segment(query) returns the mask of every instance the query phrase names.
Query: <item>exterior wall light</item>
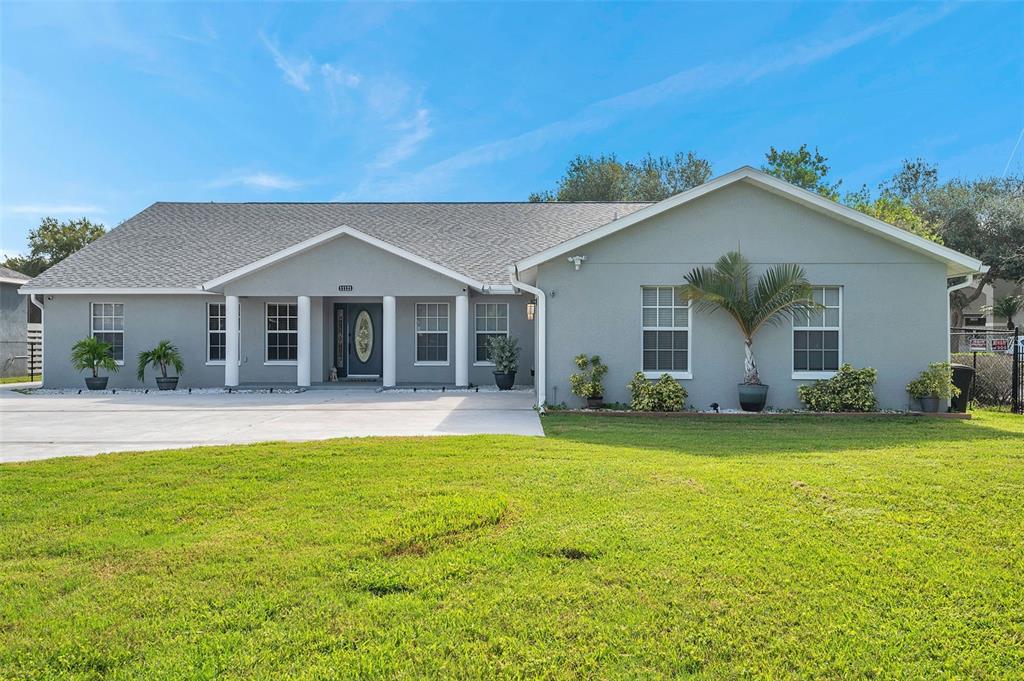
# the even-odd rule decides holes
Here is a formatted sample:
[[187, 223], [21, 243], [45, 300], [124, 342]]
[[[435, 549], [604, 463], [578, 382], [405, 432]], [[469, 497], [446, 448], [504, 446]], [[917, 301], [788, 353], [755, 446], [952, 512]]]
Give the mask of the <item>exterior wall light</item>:
[[587, 259], [585, 255], [575, 255], [573, 256], [569, 256], [567, 260], [574, 265], [575, 271], [579, 271], [583, 262]]
[[533, 321], [535, 317], [536, 307], [536, 297], [527, 303], [526, 308], [526, 316], [528, 321]]

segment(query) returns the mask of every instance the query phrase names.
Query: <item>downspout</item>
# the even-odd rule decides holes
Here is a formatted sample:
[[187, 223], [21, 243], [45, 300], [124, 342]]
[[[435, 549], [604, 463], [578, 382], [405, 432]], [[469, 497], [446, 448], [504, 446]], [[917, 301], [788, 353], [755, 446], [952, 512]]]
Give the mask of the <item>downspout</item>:
[[511, 266], [509, 272], [511, 285], [516, 289], [522, 290], [535, 296], [537, 300], [535, 319], [537, 324], [536, 347], [536, 366], [535, 387], [537, 399], [537, 407], [543, 411], [546, 400], [546, 300], [544, 292], [540, 289], [519, 280], [516, 266]]
[[974, 273], [966, 274], [966, 278], [964, 282], [947, 287], [947, 362], [951, 362], [952, 357], [951, 346], [952, 336], [951, 317], [951, 306], [952, 308], [951, 293], [973, 285]]
[[[29, 301], [40, 310], [40, 322], [44, 330], [43, 339], [45, 343], [45, 311], [44, 306], [36, 297], [36, 293], [29, 293]], [[40, 371], [45, 372], [45, 353], [42, 354], [42, 362], [40, 367]]]

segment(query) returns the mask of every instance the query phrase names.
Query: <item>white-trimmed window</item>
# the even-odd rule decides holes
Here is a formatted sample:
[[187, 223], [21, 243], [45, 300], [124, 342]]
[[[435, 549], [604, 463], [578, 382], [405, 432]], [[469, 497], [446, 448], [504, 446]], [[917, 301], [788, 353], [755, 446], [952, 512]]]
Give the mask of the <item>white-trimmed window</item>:
[[112, 346], [111, 354], [118, 364], [123, 364], [124, 358], [124, 305], [120, 303], [91, 303], [91, 333], [93, 337]]
[[415, 324], [416, 338], [416, 365], [449, 365], [449, 303], [417, 303]]
[[[220, 364], [224, 362], [226, 357], [226, 343], [227, 339], [226, 328], [226, 304], [210, 302], [207, 306], [207, 364]], [[241, 323], [239, 313], [239, 334]]]
[[690, 357], [690, 301], [683, 296], [681, 286], [643, 286], [642, 291], [642, 370], [647, 377], [656, 378], [666, 373], [676, 378], [691, 378]]
[[488, 339], [493, 336], [509, 336], [509, 307], [507, 303], [475, 303], [475, 364], [482, 365], [492, 365], [489, 355]]
[[818, 310], [796, 312], [793, 316], [793, 371], [794, 377], [818, 378], [830, 376], [837, 371], [842, 361], [841, 319], [842, 289], [837, 286], [815, 286], [812, 291], [814, 302], [821, 306]]
[[297, 363], [298, 337], [297, 326], [298, 317], [296, 303], [266, 303], [266, 363], [283, 363], [292, 364]]

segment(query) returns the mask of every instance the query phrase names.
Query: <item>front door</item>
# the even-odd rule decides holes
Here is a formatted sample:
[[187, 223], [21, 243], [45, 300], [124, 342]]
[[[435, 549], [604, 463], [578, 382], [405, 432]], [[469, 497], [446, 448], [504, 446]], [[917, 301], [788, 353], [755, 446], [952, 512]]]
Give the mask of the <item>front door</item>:
[[334, 365], [340, 377], [380, 377], [382, 370], [382, 303], [336, 303], [334, 307]]

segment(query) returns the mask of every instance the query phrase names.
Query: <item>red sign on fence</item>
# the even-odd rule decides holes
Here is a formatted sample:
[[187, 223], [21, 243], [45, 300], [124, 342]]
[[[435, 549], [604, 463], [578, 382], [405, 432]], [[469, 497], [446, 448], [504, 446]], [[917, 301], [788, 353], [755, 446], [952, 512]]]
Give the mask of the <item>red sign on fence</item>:
[[982, 337], [969, 338], [969, 347], [971, 351], [987, 351], [987, 340]]
[[1007, 350], [1009, 346], [1009, 342], [1008, 339], [1003, 338], [1001, 339], [992, 339], [991, 346], [992, 352], [1003, 352]]

